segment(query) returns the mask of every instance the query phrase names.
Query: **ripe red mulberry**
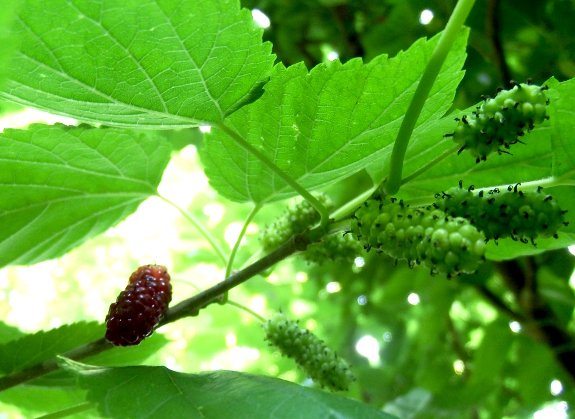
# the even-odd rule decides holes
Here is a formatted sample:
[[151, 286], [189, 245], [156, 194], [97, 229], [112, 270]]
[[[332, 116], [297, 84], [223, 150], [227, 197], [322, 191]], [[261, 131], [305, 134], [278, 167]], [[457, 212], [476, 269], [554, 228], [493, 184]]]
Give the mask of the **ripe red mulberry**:
[[166, 312], [172, 296], [172, 288], [170, 282], [170, 277], [165, 266], [159, 265], [145, 265], [140, 267], [131, 275], [126, 289], [120, 293], [115, 303], [111, 304], [106, 318], [107, 328], [105, 337], [108, 341], [117, 346], [128, 346], [137, 345], [146, 337], [150, 336]]

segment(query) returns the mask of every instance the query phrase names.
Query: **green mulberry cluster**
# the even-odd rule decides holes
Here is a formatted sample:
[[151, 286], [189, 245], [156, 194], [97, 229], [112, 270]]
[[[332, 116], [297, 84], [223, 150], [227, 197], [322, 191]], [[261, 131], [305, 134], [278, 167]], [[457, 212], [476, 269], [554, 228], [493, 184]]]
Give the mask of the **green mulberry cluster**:
[[310, 378], [322, 387], [326, 387], [333, 391], [346, 391], [355, 379], [346, 361], [337, 356], [336, 352], [329, 348], [316, 336], [307, 329], [299, 328], [297, 322], [290, 320], [282, 313], [276, 313], [263, 325], [267, 341], [273, 346], [277, 347], [284, 356], [294, 359]]
[[[287, 241], [292, 235], [302, 233], [308, 228], [312, 227], [320, 221], [321, 217], [311, 204], [304, 200], [287, 209], [283, 216], [264, 229], [260, 237], [261, 244], [264, 251], [269, 252], [274, 250]], [[334, 206], [330, 198], [324, 194], [320, 194], [315, 197], [329, 210]]]
[[367, 251], [373, 248], [394, 258], [407, 260], [410, 267], [421, 264], [430, 269], [432, 274], [439, 273], [445, 274], [449, 277], [463, 273], [474, 273], [484, 259], [485, 247], [485, 236], [465, 218], [446, 216], [443, 211], [431, 207], [421, 208], [410, 208], [401, 202], [397, 203], [385, 204], [378, 200], [372, 199], [367, 201], [356, 213], [351, 225], [351, 232], [364, 246]]
[[537, 238], [558, 237], [557, 232], [560, 227], [567, 224], [562, 216], [568, 211], [562, 211], [557, 202], [540, 187], [535, 191], [524, 192], [518, 189], [519, 184], [509, 186], [503, 190], [495, 188], [485, 192], [474, 193], [472, 186], [466, 190], [459, 181], [459, 187], [454, 187], [445, 192], [436, 195], [436, 206], [447, 214], [454, 217], [464, 217], [485, 234], [487, 240], [491, 239], [496, 240], [510, 237], [514, 240], [519, 240], [524, 243], [533, 242]]
[[360, 256], [363, 248], [359, 242], [353, 239], [352, 235], [344, 235], [340, 232], [327, 236], [320, 242], [309, 245], [306, 251], [300, 254], [302, 258], [309, 263], [321, 265], [325, 263], [336, 262], [347, 262], [351, 263], [356, 257]]
[[494, 152], [510, 154], [503, 149], [509, 149], [511, 145], [521, 142], [518, 138], [523, 136], [537, 125], [548, 119], [547, 112], [548, 100], [544, 92], [548, 87], [526, 84], [516, 84], [512, 90], [502, 90], [493, 98], [485, 97], [484, 103], [475, 110], [470, 117], [464, 115], [453, 133], [445, 136], [452, 136], [455, 141], [462, 145], [458, 153], [468, 148], [478, 163], [486, 159], [488, 155]]
[[[287, 209], [283, 216], [264, 229], [260, 237], [263, 250], [269, 252], [274, 250], [284, 243], [294, 234], [302, 233], [308, 228], [312, 227], [320, 221], [320, 214], [306, 201], [302, 201]], [[320, 242], [309, 245], [306, 251], [297, 254], [308, 263], [319, 264], [338, 262], [350, 262], [361, 253], [362, 247], [349, 236], [345, 236], [340, 233], [336, 233], [327, 236]], [[333, 209], [334, 205], [330, 198], [324, 194], [320, 194], [315, 197], [329, 210]]]

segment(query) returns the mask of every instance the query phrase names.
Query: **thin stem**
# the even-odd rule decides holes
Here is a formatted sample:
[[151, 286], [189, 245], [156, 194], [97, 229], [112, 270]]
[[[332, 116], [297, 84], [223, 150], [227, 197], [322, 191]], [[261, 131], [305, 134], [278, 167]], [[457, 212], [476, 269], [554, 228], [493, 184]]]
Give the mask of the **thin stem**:
[[218, 242], [211, 234], [195, 216], [179, 206], [176, 203], [161, 195], [158, 195], [162, 200], [176, 208], [200, 233], [208, 242], [219, 257], [223, 262], [226, 266], [228, 259], [228, 257]]
[[260, 315], [248, 307], [240, 303], [236, 302], [232, 300], [228, 300], [226, 304], [233, 306], [242, 310], [250, 314], [254, 317], [261, 321], [263, 323], [267, 321], [264, 317]]
[[214, 125], [233, 139], [236, 143], [259, 159], [262, 163], [289, 185], [307, 201], [321, 214], [321, 226], [326, 226], [329, 222], [329, 214], [327, 210], [321, 202], [310, 194], [307, 190], [300, 185], [262, 153], [248, 142], [236, 132], [225, 125], [225, 123], [221, 123]]
[[[222, 295], [228, 291], [274, 265], [298, 251], [304, 251], [312, 240], [316, 240], [324, 234], [322, 228], [315, 228], [307, 233], [293, 236], [285, 243], [277, 249], [246, 268], [232, 275], [223, 281], [208, 289], [170, 308], [158, 326], [162, 326], [188, 316], [197, 316], [200, 310], [213, 303], [220, 301]], [[2, 391], [52, 372], [59, 368], [56, 357], [30, 367], [24, 370], [0, 378], [0, 391]], [[64, 357], [78, 361], [115, 347], [104, 338], [101, 338], [92, 342], [82, 345], [60, 355]]]
[[256, 204], [246, 219], [238, 237], [231, 252], [227, 262], [225, 274], [225, 278], [229, 277], [231, 273], [233, 267], [233, 263], [238, 250], [249, 225], [252, 220], [262, 207], [262, 204]]
[[331, 214], [331, 218], [337, 220], [341, 220], [346, 218], [355, 213], [355, 212], [373, 193], [377, 188], [377, 186], [375, 186], [359, 195], [339, 208]]
[[96, 408], [97, 406], [95, 403], [87, 402], [68, 408], [55, 412], [36, 418], [37, 419], [58, 419], [67, 417], [72, 415], [90, 410]]
[[[552, 176], [547, 178], [531, 181], [520, 183], [516, 183], [520, 186], [520, 190], [524, 192], [533, 191], [537, 190], [539, 187], [548, 188], [563, 186], [575, 186], [575, 181], [561, 177], [554, 177]], [[435, 198], [431, 195], [407, 200], [403, 202], [413, 207], [429, 205], [433, 204], [435, 202]], [[485, 193], [495, 188], [502, 190], [507, 189], [510, 185], [513, 186], [516, 184], [504, 184], [506, 185], [500, 185], [474, 189], [474, 194], [478, 194], [482, 191]]]
[[171, 283], [182, 283], [189, 286], [193, 288], [197, 291], [200, 292], [204, 291], [204, 289], [186, 280], [179, 279], [172, 277], [171, 279]]
[[255, 253], [242, 265], [241, 269], [243, 269], [247, 266], [253, 263], [259, 258], [260, 258], [263, 253], [264, 253], [263, 249], [260, 249]]
[[[200, 310], [215, 302], [220, 301], [223, 294], [296, 252], [305, 250], [310, 241], [305, 235], [302, 234], [293, 236], [285, 243], [277, 249], [256, 262], [245, 269], [231, 275], [223, 281], [200, 293], [188, 299], [181, 302], [168, 310], [164, 319], [160, 322], [160, 326], [188, 316], [197, 316]], [[311, 230], [310, 234], [315, 230]]]
[[476, 0], [459, 0], [436, 47], [417, 87], [406, 114], [403, 120], [396, 139], [390, 160], [389, 167], [389, 172], [385, 186], [385, 192], [390, 195], [394, 195], [398, 192], [401, 185], [401, 178], [404, 158], [411, 135], [427, 98], [443, 64], [473, 5]]
[[402, 186], [407, 183], [419, 176], [439, 163], [459, 150], [461, 146], [456, 144], [455, 146], [445, 151], [440, 155], [431, 161], [427, 164], [401, 180], [401, 184]]

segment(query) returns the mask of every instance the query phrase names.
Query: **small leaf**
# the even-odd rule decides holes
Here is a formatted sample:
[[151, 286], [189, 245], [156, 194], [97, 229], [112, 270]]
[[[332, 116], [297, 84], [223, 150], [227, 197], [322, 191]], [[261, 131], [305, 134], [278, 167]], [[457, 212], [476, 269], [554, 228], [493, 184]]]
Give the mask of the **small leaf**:
[[140, 203], [154, 194], [170, 155], [170, 145], [159, 136], [149, 136], [119, 129], [97, 129], [84, 126], [77, 127], [34, 125], [27, 130], [5, 130], [0, 137], [0, 266], [11, 264], [31, 264], [60, 256], [88, 239], [106, 231], [135, 211]]
[[22, 45], [10, 68], [9, 79], [4, 87], [2, 97], [22, 104], [87, 121], [127, 127], [189, 127], [220, 121], [242, 103], [248, 103], [256, 97], [262, 81], [268, 77], [274, 60], [269, 43], [261, 44], [262, 29], [256, 28], [249, 10], [239, 8], [239, 2], [234, 0], [121, 0], [107, 1], [25, 0], [15, 30], [22, 39]]
[[41, 331], [33, 334], [27, 335], [19, 339], [0, 345], [0, 372], [7, 374], [22, 370], [30, 366], [37, 364], [81, 345], [103, 337], [105, 330], [103, 325], [96, 322], [78, 322], [47, 331]]
[[98, 403], [102, 414], [109, 418], [136, 419], [170, 418], [175, 419], [223, 419], [232, 417], [236, 419], [272, 418], [279, 419], [329, 418], [340, 419], [391, 419], [395, 418], [368, 405], [322, 391], [304, 387], [278, 379], [231, 371], [220, 371], [196, 374], [187, 374], [175, 372], [163, 367], [139, 367], [105, 368], [90, 366], [62, 358], [59, 366], [79, 376], [79, 386], [89, 390], [87, 400]]
[[[252, 104], [244, 107], [226, 119], [226, 125], [263, 153], [294, 180], [310, 190], [331, 184], [376, 161], [383, 161], [391, 152], [393, 143], [411, 99], [440, 35], [428, 40], [420, 39], [407, 50], [390, 59], [386, 55], [378, 56], [366, 65], [358, 57], [343, 64], [336, 60], [327, 65], [321, 64], [309, 71], [302, 63], [286, 68], [280, 63], [275, 67], [262, 97]], [[224, 132], [215, 128], [205, 139], [205, 147], [201, 154], [211, 186], [227, 198], [240, 202], [270, 202], [293, 196], [295, 192], [257, 159], [240, 147]], [[418, 127], [427, 121], [435, 121], [444, 115], [451, 105], [455, 91], [463, 75], [461, 68], [466, 56], [465, 50], [468, 31], [464, 30], [458, 37], [434, 85], [417, 123]]]

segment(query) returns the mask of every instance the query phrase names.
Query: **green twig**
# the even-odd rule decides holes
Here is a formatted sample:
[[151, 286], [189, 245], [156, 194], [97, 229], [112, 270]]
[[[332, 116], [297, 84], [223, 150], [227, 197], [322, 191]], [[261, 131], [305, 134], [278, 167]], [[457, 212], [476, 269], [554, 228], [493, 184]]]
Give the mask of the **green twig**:
[[225, 278], [229, 277], [231, 273], [233, 267], [233, 263], [238, 250], [249, 225], [252, 220], [262, 207], [262, 204], [256, 204], [246, 219], [238, 237], [231, 252], [227, 262], [225, 274]]
[[[288, 241], [272, 252], [244, 269], [233, 274], [224, 280], [200, 293], [169, 308], [158, 327], [174, 322], [182, 318], [197, 316], [202, 309], [221, 300], [221, 296], [226, 292], [273, 266], [282, 260], [299, 251], [305, 251], [310, 241], [307, 236], [312, 236], [315, 240], [323, 235], [323, 228], [314, 228], [307, 235], [299, 234], [291, 237]], [[7, 389], [42, 376], [58, 369], [57, 357], [50, 359], [22, 370], [0, 378], [0, 392]], [[61, 354], [63, 357], [78, 361], [115, 347], [104, 338], [100, 338]]]
[[193, 225], [208, 242], [219, 257], [223, 262], [225, 266], [228, 261], [228, 257], [218, 242], [211, 234], [195, 216], [179, 206], [176, 203], [161, 195], [158, 195], [162, 200], [178, 209], [181, 214]]
[[261, 152], [247, 141], [235, 131], [224, 124], [226, 123], [220, 123], [213, 126], [224, 132], [234, 140], [239, 145], [257, 158], [268, 168], [290, 186], [315, 208], [321, 214], [321, 226], [326, 226], [329, 222], [329, 214], [327, 210], [321, 202], [310, 194], [307, 190], [300, 185], [286, 173]]
[[[251, 221], [261, 208], [263, 204], [257, 203], [254, 207], [250, 213], [245, 221], [228, 259], [224, 278], [229, 277], [232, 271], [235, 257], [240, 246], [243, 238]], [[228, 300], [228, 294], [226, 291], [221, 304], [225, 304]]]
[[228, 300], [226, 304], [233, 306], [250, 314], [254, 317], [261, 321], [263, 323], [267, 321], [264, 317], [260, 315], [248, 307], [240, 303], [236, 302], [232, 300]]
[[435, 49], [418, 85], [399, 130], [390, 159], [388, 176], [384, 188], [387, 195], [394, 195], [398, 192], [401, 185], [401, 178], [404, 158], [411, 135], [427, 98], [443, 64], [473, 5], [476, 0], [459, 0]]
[[67, 417], [72, 415], [90, 410], [95, 408], [98, 406], [94, 403], [87, 402], [68, 408], [39, 417], [36, 419], [58, 419]]
[[407, 183], [419, 176], [454, 153], [458, 151], [462, 147], [459, 145], [455, 145], [455, 146], [445, 151], [440, 155], [431, 161], [427, 164], [401, 180], [401, 184], [402, 186]]
[[331, 214], [331, 218], [335, 220], [341, 220], [347, 218], [355, 212], [373, 193], [377, 188], [377, 186], [375, 186], [362, 193], [356, 197], [339, 208]]
[[242, 265], [240, 269], [243, 269], [253, 263], [260, 258], [264, 252], [263, 249], [260, 248], [256, 253], [252, 254], [248, 260]]
[[[575, 181], [565, 177], [551, 177], [532, 181], [501, 185], [492, 186], [474, 189], [474, 194], [478, 194], [482, 191], [486, 194], [489, 190], [496, 189], [505, 190], [511, 185], [520, 184], [520, 190], [524, 192], [533, 191], [537, 190], [539, 187], [548, 188], [563, 186], [575, 186]], [[429, 205], [434, 203], [435, 199], [433, 195], [430, 195], [412, 199], [404, 200], [404, 203], [414, 207]]]

